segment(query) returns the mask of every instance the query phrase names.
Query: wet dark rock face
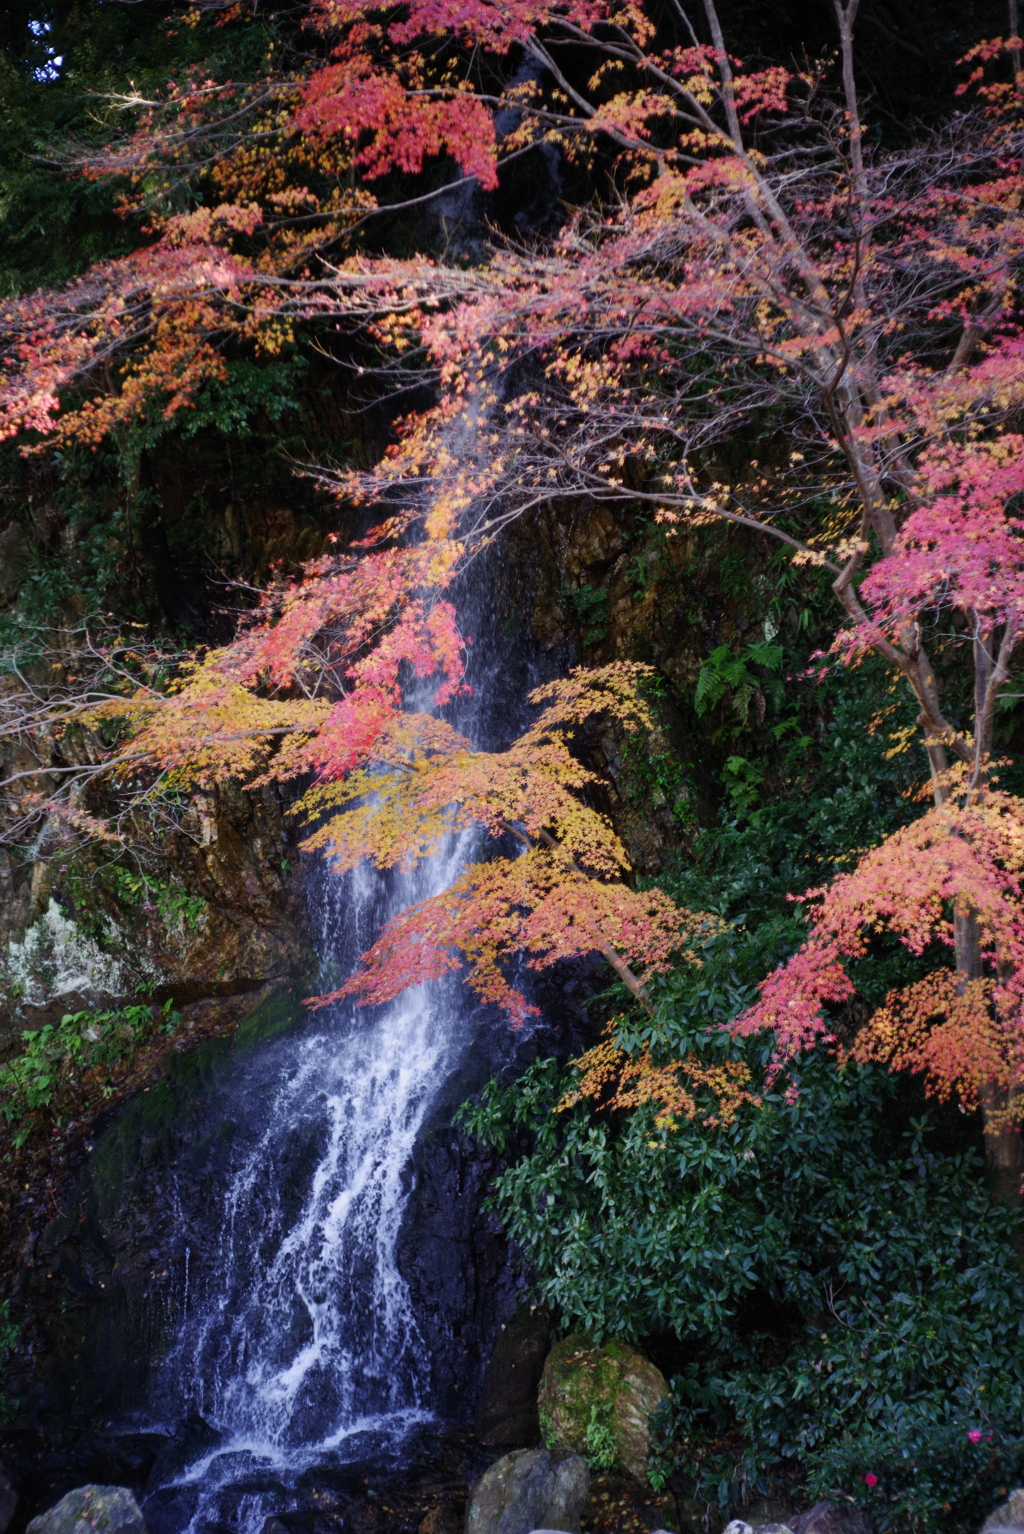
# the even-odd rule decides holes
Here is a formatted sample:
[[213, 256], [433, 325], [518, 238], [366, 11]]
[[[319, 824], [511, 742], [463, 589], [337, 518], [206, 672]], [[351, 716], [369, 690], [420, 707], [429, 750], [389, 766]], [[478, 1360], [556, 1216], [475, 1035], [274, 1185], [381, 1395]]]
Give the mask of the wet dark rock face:
[[[440, 1415], [453, 1422], [472, 1423], [484, 1441], [532, 1447], [539, 1439], [535, 1389], [546, 1355], [552, 1319], [545, 1309], [534, 1313], [526, 1300], [530, 1275], [493, 1216], [483, 1207], [494, 1179], [527, 1148], [525, 1141], [510, 1140], [501, 1156], [452, 1124], [462, 1103], [476, 1095], [492, 1077], [515, 1079], [538, 1057], [576, 1055], [598, 1040], [605, 1009], [591, 1000], [606, 983], [601, 963], [573, 960], [535, 978], [531, 993], [545, 1021], [529, 1034], [513, 1035], [504, 1017], [484, 1009], [466, 1020], [474, 1038], [461, 1069], [449, 1080], [420, 1139], [410, 1168], [413, 1183], [396, 1258], [410, 1292], [430, 1370], [430, 1394]], [[522, 1355], [519, 1375], [510, 1366]]]
[[[497, 1450], [481, 1444], [469, 1431], [452, 1428], [423, 1432], [403, 1445], [402, 1465], [358, 1464], [310, 1469], [292, 1491], [278, 1486], [279, 1504], [264, 1520], [261, 1534], [462, 1534], [471, 1491], [498, 1458]], [[21, 1432], [0, 1429], [0, 1457], [8, 1457], [12, 1478], [20, 1481], [23, 1496], [6, 1534], [24, 1534], [29, 1517], [56, 1504], [71, 1488], [85, 1484], [94, 1474], [120, 1473], [122, 1483], [136, 1490], [149, 1534], [175, 1534], [189, 1510], [189, 1488], [145, 1489], [157, 1480], [156, 1455], [167, 1442], [152, 1435], [74, 1432]], [[581, 1519], [584, 1534], [645, 1534], [668, 1525], [691, 1534], [706, 1534], [700, 1517], [691, 1518], [669, 1493], [656, 1495], [608, 1475], [595, 1478]], [[275, 1488], [269, 1477], [259, 1489], [274, 1497]], [[249, 1493], [242, 1483], [237, 1490], [240, 1499]], [[226, 1529], [206, 1534], [229, 1534]]]
[[426, 1138], [415, 1159], [415, 1187], [401, 1236], [397, 1260], [409, 1289], [429, 1363], [432, 1395], [442, 1416], [453, 1419], [466, 1418], [474, 1410], [483, 1373], [502, 1322], [514, 1309], [526, 1276], [516, 1267], [498, 1224], [480, 1208], [492, 1179], [505, 1163], [454, 1128], [442, 1125]]
[[17, 1494], [12, 1483], [0, 1464], [0, 1534], [4, 1534], [11, 1522], [17, 1505]]
[[530, 1447], [540, 1442], [538, 1388], [553, 1337], [553, 1317], [547, 1307], [524, 1304], [502, 1324], [492, 1349], [479, 1394], [476, 1416], [477, 1430], [484, 1442], [494, 1445]]
[[107, 1009], [143, 995], [183, 1003], [249, 992], [271, 981], [293, 980], [311, 968], [301, 870], [283, 796], [266, 788], [244, 793], [233, 783], [199, 796], [182, 813], [176, 830], [168, 829], [140, 854], [146, 879], [125, 859], [112, 858], [102, 845], [87, 845], [58, 859], [28, 861], [0, 848], [0, 1060], [18, 1052], [22, 1028], [37, 1029], [79, 1009]]
[[[474, 1029], [474, 1041], [461, 1068], [448, 1083], [415, 1150], [411, 1172], [413, 1182], [397, 1253], [398, 1265], [409, 1288], [430, 1372], [430, 1393], [438, 1412], [448, 1420], [480, 1425], [477, 1416], [495, 1348], [506, 1324], [522, 1307], [530, 1275], [507, 1242], [496, 1219], [483, 1207], [493, 1181], [526, 1146], [511, 1140], [501, 1156], [454, 1125], [459, 1106], [480, 1091], [491, 1076], [517, 1076], [539, 1055], [574, 1053], [589, 1044], [596, 1031], [587, 1016], [585, 1002], [600, 980], [593, 965], [575, 964], [545, 978], [536, 995], [546, 1021], [529, 1036], [513, 1035], [503, 1017], [478, 1013], [466, 1024]], [[515, 1442], [531, 1446], [537, 1435], [527, 1408], [525, 1437]]]
[[115, 1433], [101, 1429], [85, 1429], [50, 1422], [46, 1428], [0, 1428], [0, 1457], [18, 1493], [17, 1505], [5, 1534], [22, 1534], [30, 1520], [56, 1505], [71, 1490], [91, 1483], [106, 1484], [118, 1482], [141, 1492], [164, 1440], [160, 1435], [141, 1433]]

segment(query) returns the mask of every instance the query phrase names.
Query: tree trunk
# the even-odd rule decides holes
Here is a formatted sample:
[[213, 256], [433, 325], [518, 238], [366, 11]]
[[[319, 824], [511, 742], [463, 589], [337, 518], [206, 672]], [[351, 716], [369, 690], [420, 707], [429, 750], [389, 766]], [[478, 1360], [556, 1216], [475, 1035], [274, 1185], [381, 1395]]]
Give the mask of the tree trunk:
[[[993, 1086], [981, 1094], [986, 1159], [990, 1175], [990, 1192], [995, 1202], [1018, 1208], [1024, 1202], [1024, 1140], [1018, 1128], [1006, 1125], [1005, 1115], [1009, 1102], [1009, 1091]], [[980, 936], [976, 913], [964, 912], [954, 916], [954, 933], [958, 986], [981, 977]], [[1024, 1226], [1015, 1236], [1014, 1245], [1024, 1261]]]
[[[1016, 1127], [1006, 1127], [1004, 1116], [1009, 1103], [1009, 1093], [1004, 1089], [994, 1089], [983, 1095], [982, 1108], [985, 1127], [984, 1132], [986, 1158], [991, 1177], [991, 1191], [994, 1201], [1018, 1208], [1024, 1201], [1024, 1140]], [[1024, 1227], [1014, 1241], [1019, 1250], [1024, 1256]]]

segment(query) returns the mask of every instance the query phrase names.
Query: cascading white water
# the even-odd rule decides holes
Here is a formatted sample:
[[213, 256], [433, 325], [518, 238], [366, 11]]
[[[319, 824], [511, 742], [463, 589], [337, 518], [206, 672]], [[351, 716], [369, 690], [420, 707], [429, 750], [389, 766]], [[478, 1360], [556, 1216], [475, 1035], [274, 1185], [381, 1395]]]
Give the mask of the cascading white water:
[[[173, 1430], [175, 1446], [154, 1476], [145, 1512], [154, 1534], [259, 1534], [266, 1516], [297, 1505], [305, 1477], [333, 1467], [392, 1464], [411, 1428], [430, 1421], [439, 1405], [432, 1392], [469, 1384], [438, 1373], [436, 1350], [464, 1333], [476, 1272], [440, 1304], [428, 1296], [434, 1353], [429, 1357], [400, 1260], [402, 1229], [413, 1189], [414, 1155], [423, 1133], [468, 1092], [467, 1072], [480, 1082], [518, 1053], [531, 1029], [513, 1037], [480, 1009], [457, 979], [412, 989], [387, 1008], [334, 1007], [235, 1060], [220, 1092], [208, 1101], [207, 1141], [190, 1147], [187, 1195], [182, 1187], [180, 1230], [196, 1240], [187, 1304], [159, 1382], [151, 1416]], [[469, 833], [411, 872], [378, 873], [364, 866], [340, 879], [319, 862], [310, 880], [309, 918], [321, 965], [320, 991], [335, 989], [392, 914], [449, 886], [475, 849]], [[523, 727], [527, 693], [566, 662], [550, 651], [540, 667], [509, 621], [501, 622], [484, 560], [458, 598], [462, 615], [475, 611], [471, 694], [462, 699], [455, 722], [469, 737], [498, 750]], [[431, 707], [428, 683], [412, 706]], [[425, 1272], [412, 1254], [418, 1282]]]
[[[231, 1088], [231, 1117], [238, 1130], [211, 1269], [215, 1278], [184, 1319], [165, 1375], [181, 1395], [176, 1416], [198, 1413], [221, 1436], [184, 1466], [175, 1480], [200, 1492], [187, 1527], [196, 1534], [212, 1526], [258, 1531], [266, 1510], [262, 1496], [245, 1488], [263, 1470], [290, 1480], [305, 1467], [328, 1459], [357, 1459], [432, 1416], [422, 1342], [396, 1253], [408, 1197], [413, 1146], [436, 1099], [469, 1043], [458, 986], [442, 984], [412, 989], [373, 1018], [350, 1007], [332, 1009], [320, 1028], [259, 1050]], [[324, 958], [347, 968], [388, 914], [447, 887], [469, 856], [469, 837], [411, 873], [384, 878], [363, 866], [345, 880], [323, 873], [316, 881], [312, 910]]]

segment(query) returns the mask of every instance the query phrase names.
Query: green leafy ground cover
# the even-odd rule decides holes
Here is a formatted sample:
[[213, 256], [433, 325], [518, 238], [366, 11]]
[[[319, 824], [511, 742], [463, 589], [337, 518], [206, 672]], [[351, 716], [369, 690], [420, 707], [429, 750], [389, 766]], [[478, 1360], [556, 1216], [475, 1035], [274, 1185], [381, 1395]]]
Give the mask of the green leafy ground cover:
[[64, 1015], [58, 1023], [22, 1031], [23, 1051], [0, 1067], [0, 1115], [9, 1127], [13, 1147], [20, 1150], [35, 1129], [41, 1110], [49, 1110], [68, 1084], [87, 1078], [87, 1088], [100, 1103], [112, 1094], [116, 1077], [124, 1073], [140, 1046], [162, 1035], [174, 1035], [182, 1019], [169, 1000], [160, 1009], [148, 1004], [129, 1005], [113, 1011], [82, 1010]]

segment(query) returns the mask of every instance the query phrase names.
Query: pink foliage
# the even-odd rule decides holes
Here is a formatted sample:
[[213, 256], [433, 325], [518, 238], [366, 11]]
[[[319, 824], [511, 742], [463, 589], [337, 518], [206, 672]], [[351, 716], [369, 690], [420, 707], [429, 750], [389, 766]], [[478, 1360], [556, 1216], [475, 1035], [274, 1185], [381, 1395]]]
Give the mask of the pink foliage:
[[492, 117], [482, 102], [468, 94], [449, 94], [435, 99], [408, 93], [396, 76], [375, 71], [369, 59], [358, 59], [319, 70], [304, 87], [302, 104], [295, 117], [295, 129], [315, 139], [341, 136], [361, 144], [354, 160], [371, 179], [397, 169], [409, 174], [422, 171], [426, 159], [448, 153], [466, 175], [475, 175], [486, 189], [497, 186], [496, 150]]
[[[1024, 437], [1007, 431], [988, 441], [948, 442], [921, 455], [921, 501], [901, 525], [892, 552], [875, 563], [860, 586], [860, 593], [879, 628], [890, 634], [925, 609], [957, 609], [974, 614], [984, 633], [1009, 622], [1018, 627], [1024, 619], [1024, 519], [1019, 510], [1024, 489]], [[865, 634], [854, 631], [854, 642], [870, 640], [870, 630]]]
[[[990, 788], [962, 803], [950, 798], [864, 855], [856, 868], [803, 898], [811, 900], [809, 941], [762, 983], [760, 999], [731, 1025], [739, 1037], [771, 1029], [776, 1039], [773, 1071], [820, 1040], [837, 1046], [826, 1008], [844, 1002], [855, 992], [846, 966], [868, 954], [872, 942], [887, 936], [937, 965], [922, 981], [893, 993], [856, 1038], [856, 1058], [880, 1058], [899, 1068], [921, 1072], [940, 1097], [956, 1092], [973, 1104], [993, 1085], [1024, 1087], [1024, 1037], [1018, 1024], [1024, 992], [1024, 813], [1019, 799]], [[982, 973], [976, 981], [960, 980], [944, 959], [954, 948], [956, 915], [972, 915]]]

